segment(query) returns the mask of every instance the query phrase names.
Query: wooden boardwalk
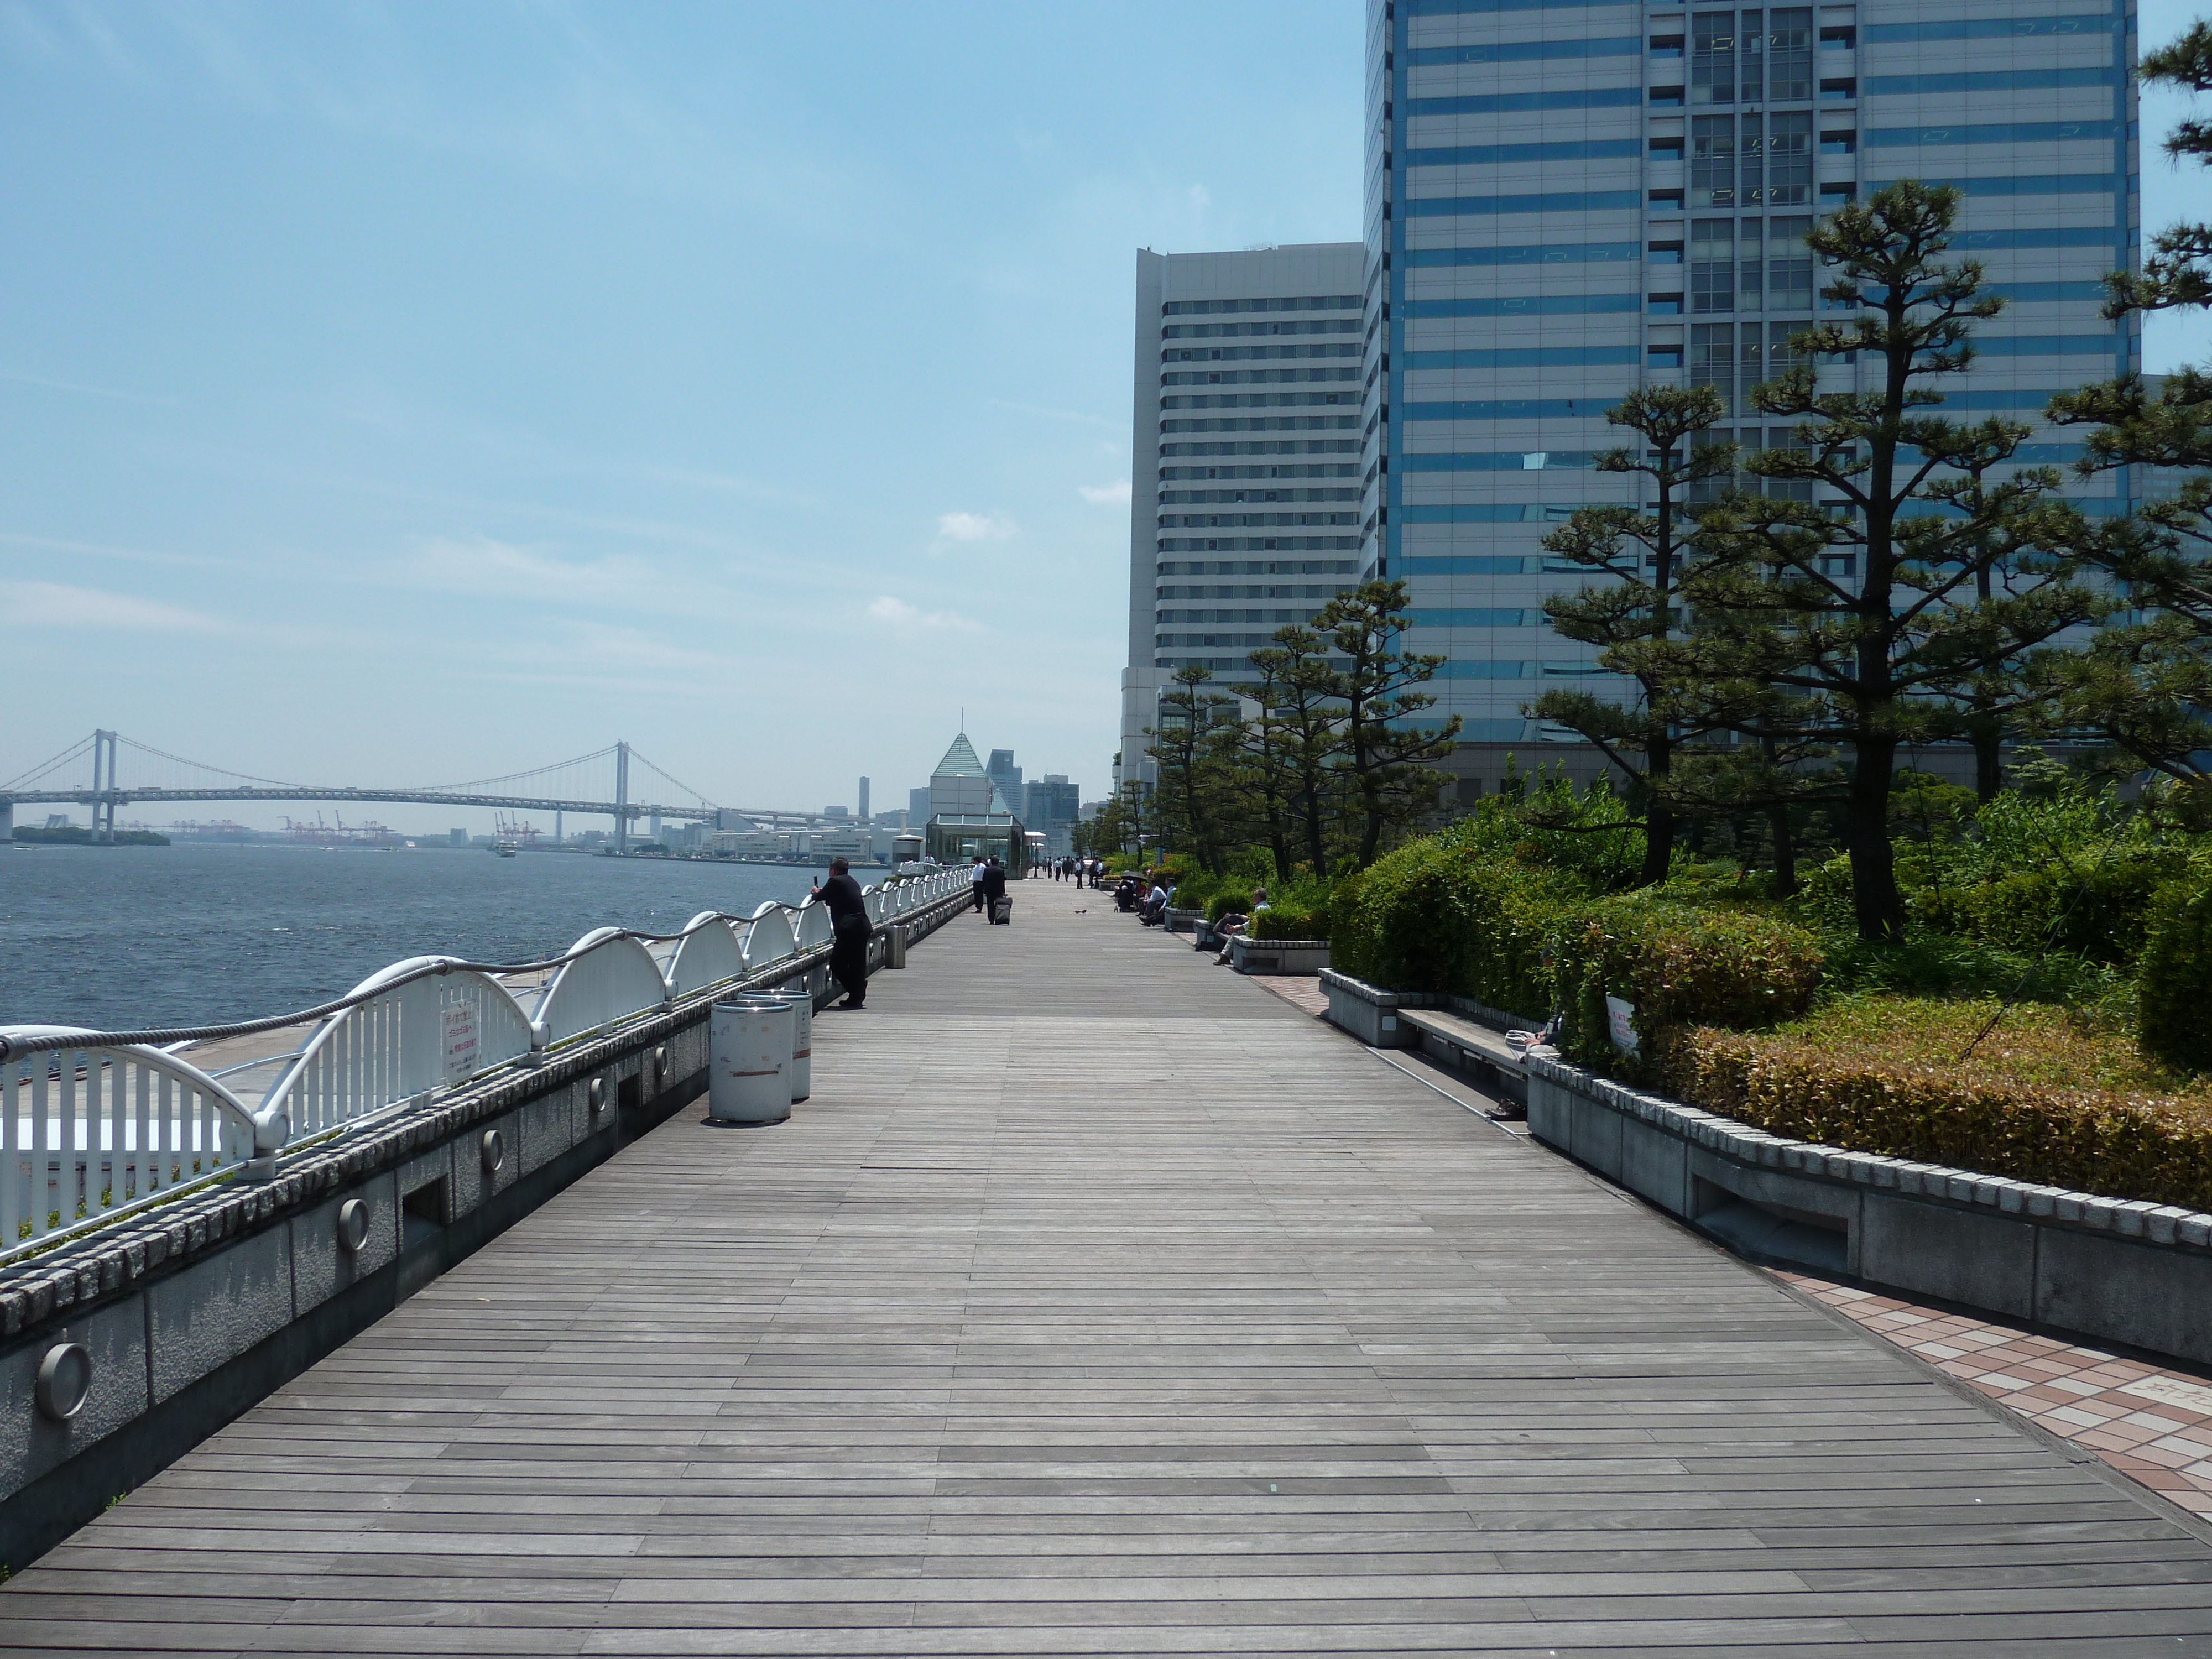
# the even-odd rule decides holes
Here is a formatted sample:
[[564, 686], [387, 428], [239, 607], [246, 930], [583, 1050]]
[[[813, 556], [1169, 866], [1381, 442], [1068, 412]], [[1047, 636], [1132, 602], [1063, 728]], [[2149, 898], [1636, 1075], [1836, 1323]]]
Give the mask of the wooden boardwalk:
[[1514, 1139], [1251, 983], [1060, 885], [1028, 885], [1011, 929], [956, 922], [878, 983], [867, 1012], [817, 1021], [814, 1099], [778, 1129], [710, 1132], [690, 1110], [562, 1196], [197, 1450], [0, 1591], [0, 1648], [227, 1654], [1819, 1654], [1867, 1644], [1899, 1654], [2212, 1656], [2212, 1547], [2120, 1480], [2033, 1437], [1895, 1352], [1533, 1146]]

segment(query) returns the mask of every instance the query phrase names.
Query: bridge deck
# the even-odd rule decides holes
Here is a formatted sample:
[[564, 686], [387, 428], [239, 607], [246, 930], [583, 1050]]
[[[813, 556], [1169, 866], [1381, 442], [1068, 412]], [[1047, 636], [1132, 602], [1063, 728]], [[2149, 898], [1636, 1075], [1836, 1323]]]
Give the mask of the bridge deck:
[[967, 1654], [1560, 1652], [1799, 1654], [1871, 1643], [1903, 1653], [2212, 1654], [2212, 1549], [2115, 1478], [2069, 1457], [1540, 1149], [1514, 1140], [1263, 991], [1061, 886], [1029, 885], [1011, 929], [957, 922], [878, 983], [869, 1012], [818, 1022], [815, 1099], [779, 1129], [714, 1133], [690, 1111], [589, 1177], [113, 1509], [0, 1593], [0, 1647], [217, 1653]]

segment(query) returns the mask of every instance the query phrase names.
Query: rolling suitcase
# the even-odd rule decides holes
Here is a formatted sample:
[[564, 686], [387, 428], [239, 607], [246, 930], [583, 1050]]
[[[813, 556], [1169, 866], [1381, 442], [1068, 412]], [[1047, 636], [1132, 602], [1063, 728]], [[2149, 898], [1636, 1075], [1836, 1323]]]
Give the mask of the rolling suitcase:
[[1000, 896], [994, 901], [992, 919], [994, 924], [1001, 925], [1009, 924], [1012, 908], [1012, 899], [1011, 896]]

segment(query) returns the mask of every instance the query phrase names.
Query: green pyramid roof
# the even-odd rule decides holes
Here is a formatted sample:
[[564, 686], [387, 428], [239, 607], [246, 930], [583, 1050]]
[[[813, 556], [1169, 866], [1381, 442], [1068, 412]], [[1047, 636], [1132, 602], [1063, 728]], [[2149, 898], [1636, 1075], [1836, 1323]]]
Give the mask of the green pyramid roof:
[[964, 732], [957, 737], [933, 772], [933, 776], [984, 776], [986, 772]]

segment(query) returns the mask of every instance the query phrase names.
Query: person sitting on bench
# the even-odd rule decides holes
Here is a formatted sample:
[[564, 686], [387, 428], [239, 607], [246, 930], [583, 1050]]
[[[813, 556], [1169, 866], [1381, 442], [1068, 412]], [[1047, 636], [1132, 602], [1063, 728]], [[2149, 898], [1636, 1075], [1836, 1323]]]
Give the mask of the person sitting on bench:
[[1237, 936], [1249, 936], [1254, 916], [1270, 908], [1265, 888], [1255, 888], [1253, 896], [1252, 914], [1231, 913], [1215, 924], [1215, 933], [1222, 944], [1215, 960], [1218, 964], [1229, 964], [1231, 958], [1231, 940]]
[[1164, 922], [1165, 911], [1171, 902], [1173, 889], [1167, 884], [1167, 876], [1164, 871], [1155, 871], [1152, 877], [1152, 884], [1140, 919], [1145, 926], [1158, 926]]

